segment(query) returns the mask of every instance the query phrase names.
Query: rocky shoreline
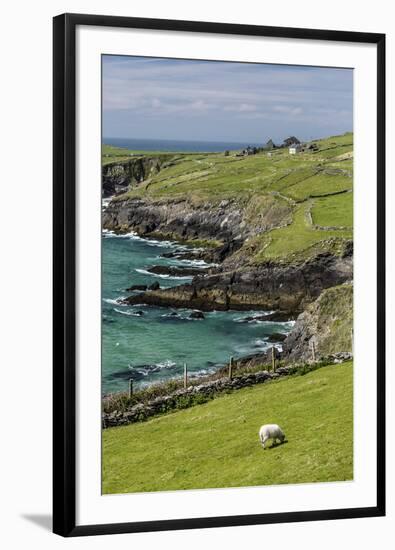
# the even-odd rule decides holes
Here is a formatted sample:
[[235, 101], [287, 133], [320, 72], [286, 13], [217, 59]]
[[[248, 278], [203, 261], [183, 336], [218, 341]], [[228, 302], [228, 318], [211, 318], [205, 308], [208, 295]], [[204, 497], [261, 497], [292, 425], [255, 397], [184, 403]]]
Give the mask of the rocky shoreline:
[[[303, 312], [306, 306], [317, 298], [325, 289], [345, 283], [352, 278], [352, 256], [339, 258], [329, 254], [323, 254], [300, 264], [280, 266], [275, 264], [268, 264], [253, 268], [247, 266], [230, 272], [226, 271], [195, 275], [191, 283], [164, 289], [148, 290], [141, 294], [128, 296], [123, 302], [129, 305], [141, 303], [165, 307], [198, 309], [204, 311], [223, 310], [273, 310], [284, 316], [293, 317]], [[187, 273], [193, 274], [193, 267]], [[175, 268], [172, 273], [178, 273]]]
[[[341, 254], [328, 252], [316, 253], [305, 259], [290, 258], [286, 261], [253, 263], [243, 248], [250, 237], [288, 223], [291, 210], [287, 204], [280, 207], [268, 198], [260, 214], [251, 221], [248, 205], [231, 199], [212, 202], [194, 202], [188, 199], [175, 199], [151, 200], [134, 197], [126, 198], [122, 196], [113, 199], [103, 213], [103, 228], [117, 232], [134, 232], [143, 237], [174, 240], [182, 243], [189, 240], [216, 243], [215, 246], [186, 251], [181, 248], [168, 254], [177, 259], [202, 259], [206, 262], [215, 262], [215, 267], [204, 268], [196, 266], [178, 267], [155, 266], [150, 268], [151, 273], [166, 276], [193, 277], [191, 282], [166, 288], [157, 285], [144, 288], [130, 288], [134, 292], [121, 301], [128, 305], [142, 304], [162, 307], [187, 308], [201, 312], [237, 310], [262, 310], [274, 312], [271, 320], [286, 320], [299, 318], [326, 290], [353, 282], [353, 241], [347, 241]], [[300, 328], [303, 320], [297, 326], [299, 333], [294, 332], [283, 344], [293, 358], [304, 357], [313, 335]], [[316, 325], [316, 332], [320, 330]]]

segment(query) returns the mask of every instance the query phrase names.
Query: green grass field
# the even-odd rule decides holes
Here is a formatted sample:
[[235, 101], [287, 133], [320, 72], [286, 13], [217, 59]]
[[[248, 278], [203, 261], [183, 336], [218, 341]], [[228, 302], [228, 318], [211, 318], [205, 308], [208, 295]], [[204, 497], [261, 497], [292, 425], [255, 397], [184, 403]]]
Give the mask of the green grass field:
[[[314, 197], [352, 189], [352, 162], [345, 160], [337, 160], [335, 157], [353, 153], [353, 134], [347, 134], [315, 142], [319, 147], [318, 151], [301, 153], [293, 156], [289, 155], [288, 149], [277, 149], [270, 158], [265, 152], [245, 157], [237, 157], [233, 153], [225, 158], [224, 153], [167, 153], [170, 163], [143, 185], [133, 189], [121, 197], [143, 196], [151, 198], [188, 198], [197, 202], [228, 198], [244, 199], [245, 202], [258, 195], [267, 195], [277, 191], [292, 200], [301, 201]], [[134, 154], [138, 152], [103, 146], [103, 162], [111, 162], [118, 159], [124, 159], [123, 154]], [[154, 156], [160, 153], [144, 152], [145, 156]]]
[[326, 250], [329, 245], [325, 242], [329, 239], [352, 239], [352, 230], [324, 230], [314, 229], [308, 219], [308, 210], [315, 202], [310, 202], [299, 205], [294, 211], [293, 220], [291, 224], [281, 228], [276, 228], [271, 231], [258, 236], [254, 240], [258, 251], [255, 255], [255, 260], [259, 262], [268, 259], [274, 259], [288, 256], [299, 253], [303, 251], [309, 252], [313, 246], [322, 244]]
[[[353, 364], [347, 363], [324, 367], [303, 376], [296, 376], [236, 391], [204, 404], [136, 424], [103, 430], [102, 465], [102, 491], [106, 494], [188, 489], [251, 486], [351, 480], [353, 476]], [[258, 432], [262, 423], [273, 423], [281, 425], [289, 442], [263, 450], [258, 439]]]
[[[147, 156], [166, 155], [162, 169], [142, 184], [114, 199], [119, 201], [129, 197], [139, 197], [150, 200], [185, 200], [197, 206], [208, 202], [214, 204], [229, 199], [237, 203], [246, 214], [246, 221], [251, 228], [256, 227], [256, 235], [244, 244], [240, 254], [251, 256], [251, 261], [257, 263], [268, 260], [283, 260], [296, 255], [305, 258], [317, 251], [342, 252], [341, 242], [352, 238], [353, 133], [313, 141], [319, 149], [290, 156], [287, 148], [274, 150], [270, 156], [265, 152], [245, 157], [238, 157], [232, 152], [228, 157], [221, 153], [140, 153]], [[103, 163], [130, 161], [130, 154], [139, 153], [103, 145]], [[269, 227], [282, 226], [262, 233], [260, 228], [265, 226], [269, 217]]]
[[313, 223], [320, 226], [329, 227], [337, 226], [352, 227], [353, 223], [353, 192], [339, 195], [334, 195], [314, 200], [314, 204], [311, 212]]

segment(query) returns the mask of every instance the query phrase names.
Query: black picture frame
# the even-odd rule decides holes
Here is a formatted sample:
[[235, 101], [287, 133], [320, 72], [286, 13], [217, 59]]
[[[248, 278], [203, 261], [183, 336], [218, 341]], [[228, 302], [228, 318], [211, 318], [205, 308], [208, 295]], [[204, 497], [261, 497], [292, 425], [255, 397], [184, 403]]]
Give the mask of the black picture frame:
[[[53, 532], [63, 536], [74, 536], [248, 525], [368, 517], [385, 515], [385, 35], [369, 33], [200, 22], [77, 14], [64, 14], [53, 18], [53, 396]], [[209, 517], [93, 525], [76, 525], [76, 351], [76, 295], [75, 288], [76, 266], [76, 192], [75, 183], [76, 161], [76, 30], [77, 25], [106, 27], [213, 33], [237, 35], [377, 44], [377, 283], [377, 336], [378, 340], [377, 365], [377, 505], [369, 507], [263, 514]]]

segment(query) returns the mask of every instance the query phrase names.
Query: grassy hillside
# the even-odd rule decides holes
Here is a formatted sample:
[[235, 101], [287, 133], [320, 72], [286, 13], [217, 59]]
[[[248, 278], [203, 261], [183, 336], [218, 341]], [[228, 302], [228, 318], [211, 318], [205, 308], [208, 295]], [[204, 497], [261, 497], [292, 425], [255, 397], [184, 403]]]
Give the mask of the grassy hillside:
[[[315, 204], [311, 200], [298, 205], [293, 212], [293, 219], [291, 224], [285, 226], [257, 236], [251, 239], [249, 246], [255, 247], [255, 252], [254, 256], [257, 261], [262, 260], [288, 257], [293, 254], [302, 255], [304, 252], [307, 257], [312, 250], [321, 249], [322, 251], [330, 249], [336, 252], [336, 245], [340, 246], [342, 240], [346, 240], [352, 238], [352, 233], [351, 229], [317, 229], [312, 226], [309, 216], [309, 213]], [[348, 222], [341, 216], [341, 224]], [[336, 219], [331, 223], [336, 225]]]
[[288, 149], [278, 149], [273, 151], [269, 157], [266, 152], [244, 157], [238, 157], [233, 154], [226, 156], [222, 153], [177, 153], [170, 165], [155, 176], [145, 185], [131, 191], [130, 196], [146, 195], [153, 198], [170, 197], [191, 197], [197, 201], [230, 198], [249, 200], [253, 196], [277, 192], [290, 199], [299, 202], [311, 197], [335, 193], [352, 189], [352, 159], [343, 159], [353, 153], [353, 134], [349, 134], [314, 142], [318, 147], [317, 151], [289, 155]]
[[[304, 376], [294, 377], [236, 391], [205, 404], [140, 423], [103, 431], [103, 493], [124, 493], [202, 488], [229, 487], [322, 481], [349, 480], [353, 478], [352, 363], [348, 362], [319, 369]], [[282, 426], [288, 439], [287, 443], [263, 450], [258, 439], [258, 431], [261, 424], [275, 422]]]
[[[228, 156], [218, 153], [169, 153], [169, 160], [161, 171], [141, 185], [130, 190], [118, 198], [139, 197], [151, 200], [174, 200], [185, 199], [196, 205], [209, 202], [215, 204], [229, 198], [248, 214], [248, 223], [256, 227], [256, 236], [246, 243], [241, 253], [248, 253], [252, 261], [259, 262], [270, 259], [286, 259], [295, 255], [309, 256], [312, 250], [324, 250], [341, 251], [344, 241], [352, 238], [353, 133], [314, 141], [319, 150], [290, 155], [287, 149], [278, 149], [271, 152], [271, 156], [266, 152], [240, 158], [233, 153]], [[131, 158], [120, 156], [127, 151], [106, 146], [103, 150], [103, 163]], [[280, 227], [267, 231], [261, 214], [269, 210], [270, 217], [275, 219]]]

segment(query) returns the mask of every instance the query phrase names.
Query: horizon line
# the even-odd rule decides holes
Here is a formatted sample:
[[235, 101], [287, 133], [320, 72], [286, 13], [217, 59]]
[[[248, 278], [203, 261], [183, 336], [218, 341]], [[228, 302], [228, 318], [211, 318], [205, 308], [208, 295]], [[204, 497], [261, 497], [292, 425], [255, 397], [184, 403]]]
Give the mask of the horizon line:
[[[156, 141], [179, 142], [213, 143], [227, 143], [242, 144], [249, 143], [258, 144], [265, 141], [264, 139], [259, 141], [255, 140], [245, 140], [241, 141], [225, 140], [195, 139], [171, 138], [142, 138], [134, 137], [112, 136], [102, 136], [102, 145], [104, 142], [104, 140], [114, 139], [125, 140], [148, 141]], [[314, 140], [326, 139], [330, 137], [334, 137], [341, 136], [345, 135], [349, 133], [353, 133], [353, 130], [348, 130], [337, 134], [332, 134], [325, 136], [315, 137], [311, 137], [306, 139], [302, 138], [298, 138], [295, 134], [291, 134], [282, 140], [287, 139], [292, 136], [305, 141]], [[266, 141], [270, 140], [277, 141], [270, 137]]]

